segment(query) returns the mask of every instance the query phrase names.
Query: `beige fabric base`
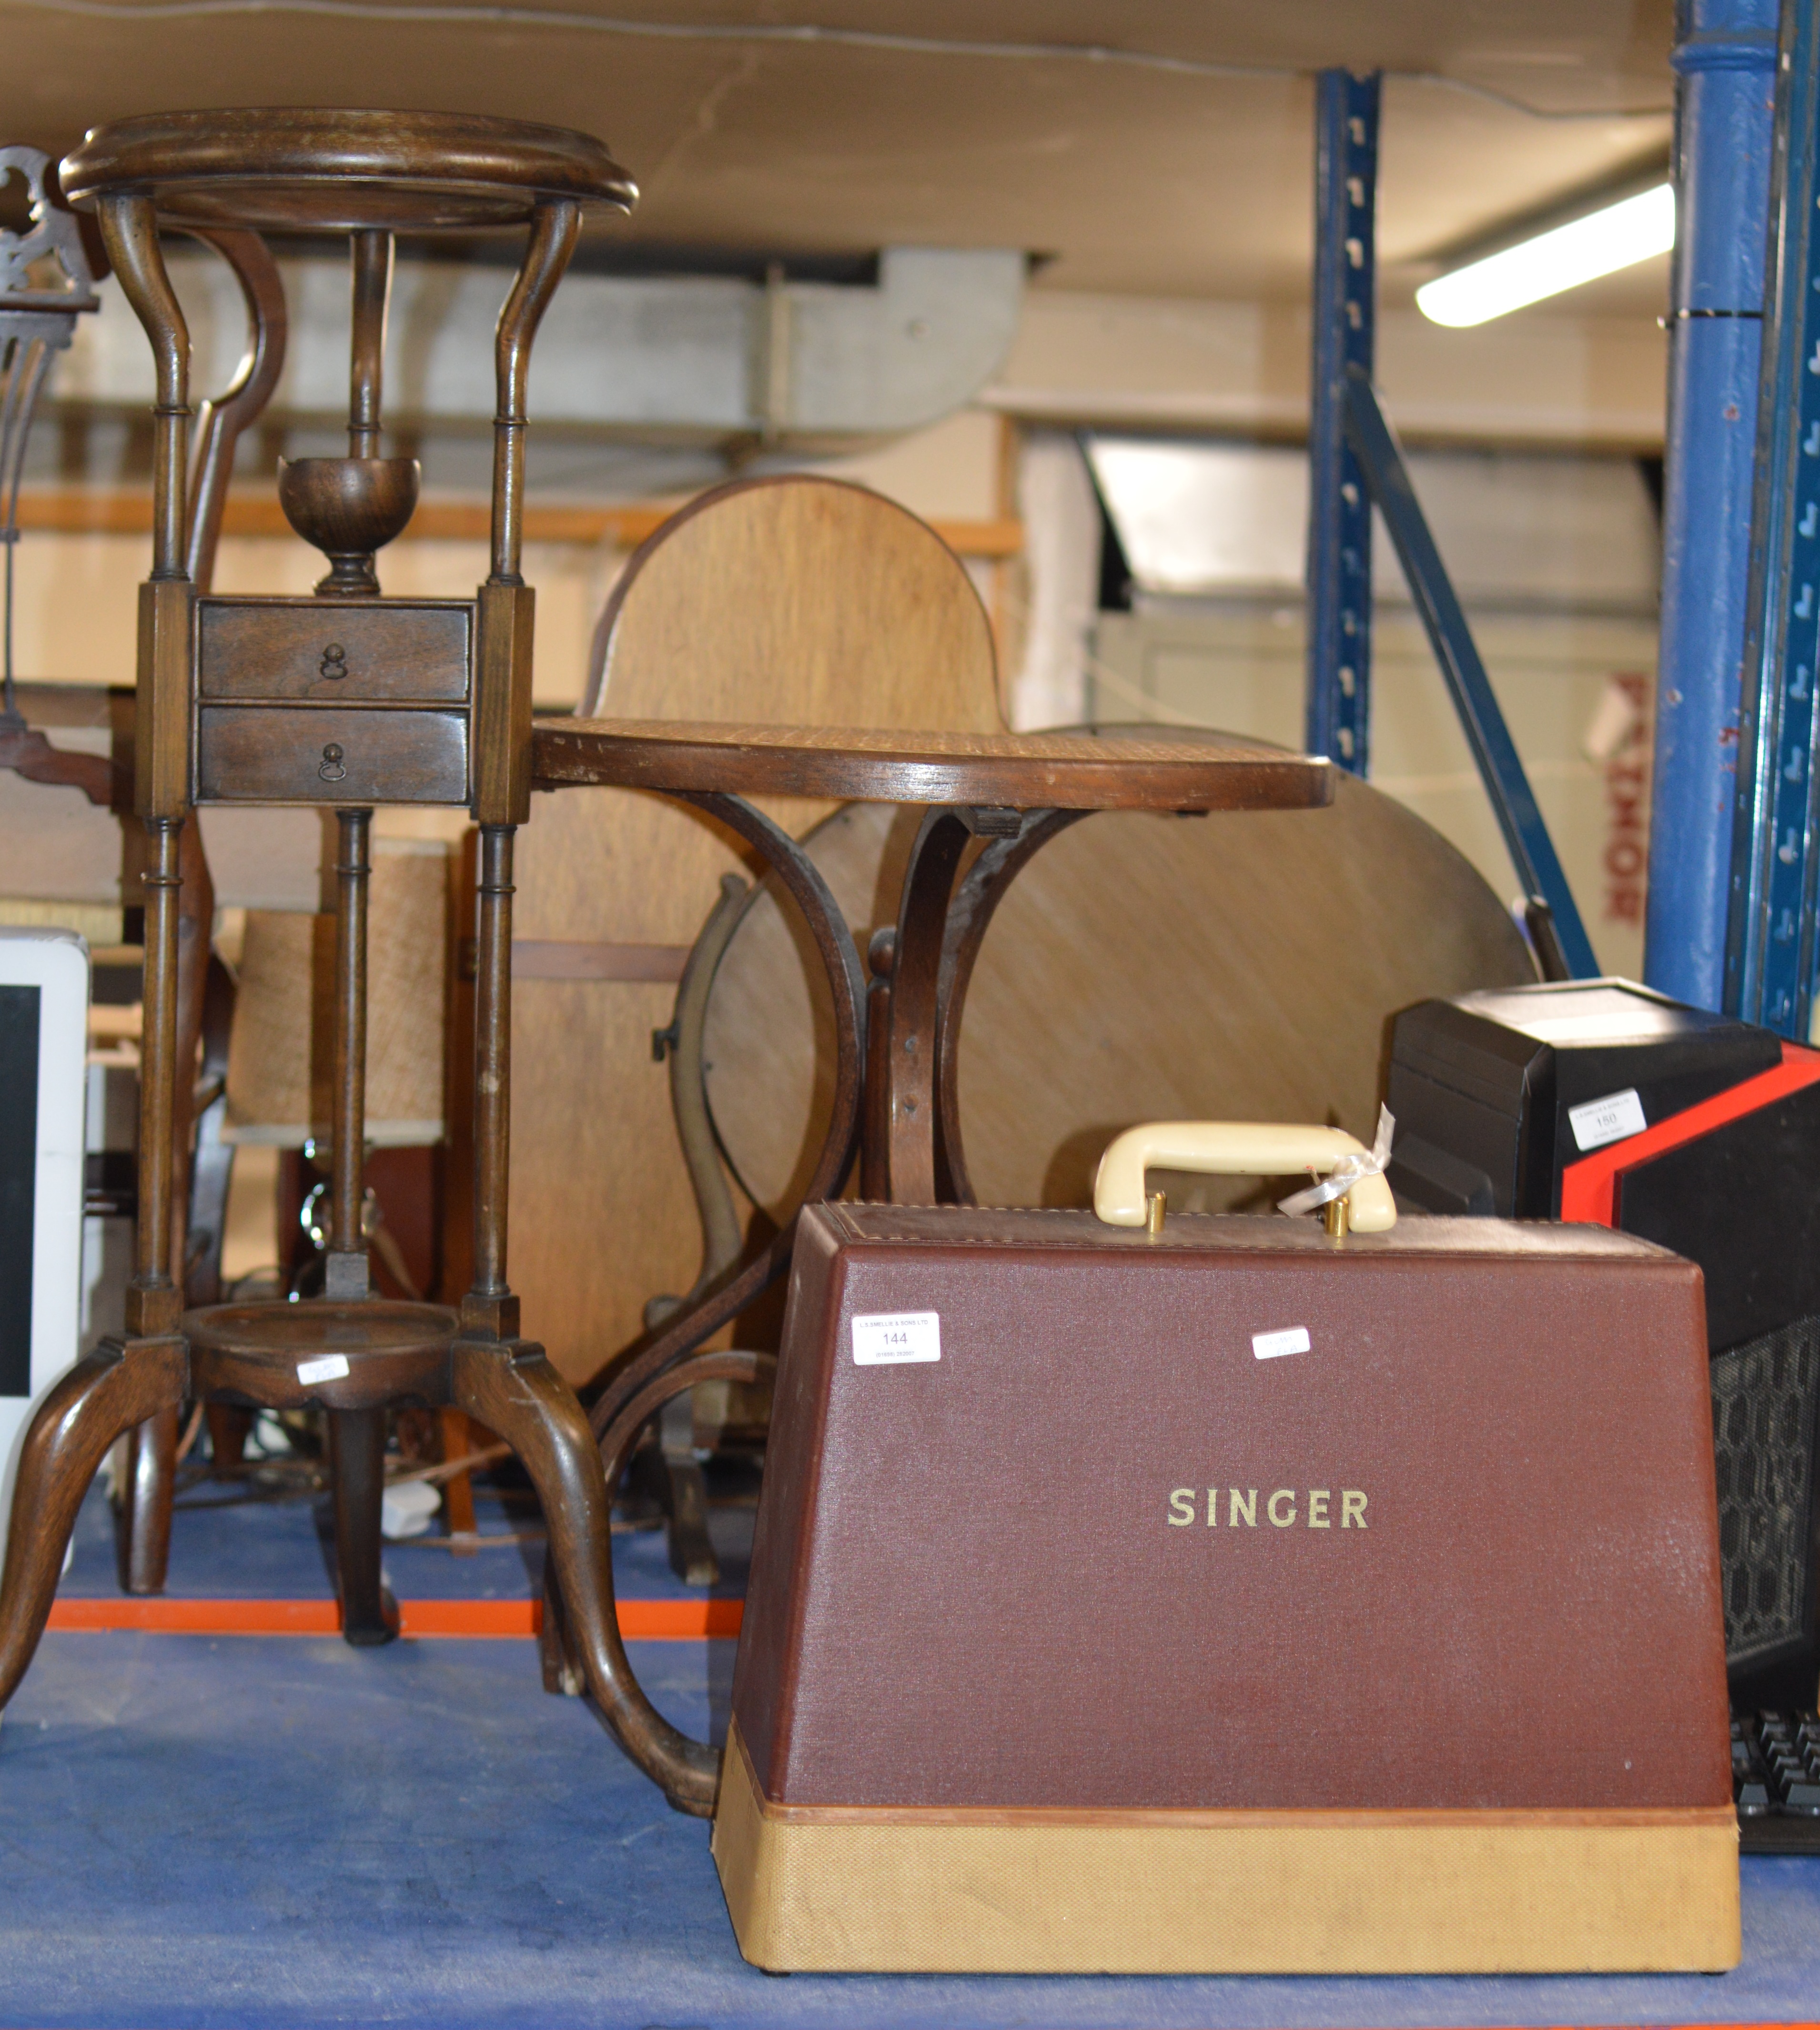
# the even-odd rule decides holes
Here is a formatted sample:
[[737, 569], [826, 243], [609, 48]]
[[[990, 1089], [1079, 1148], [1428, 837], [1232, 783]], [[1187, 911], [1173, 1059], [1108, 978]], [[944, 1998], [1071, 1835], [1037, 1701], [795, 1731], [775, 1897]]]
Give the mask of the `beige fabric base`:
[[1645, 1812], [956, 1812], [767, 1806], [735, 1728], [726, 1753], [712, 1846], [742, 1954], [771, 1971], [879, 1972], [1452, 1973], [1726, 1970], [1740, 1958], [1736, 1820], [1729, 1807]]

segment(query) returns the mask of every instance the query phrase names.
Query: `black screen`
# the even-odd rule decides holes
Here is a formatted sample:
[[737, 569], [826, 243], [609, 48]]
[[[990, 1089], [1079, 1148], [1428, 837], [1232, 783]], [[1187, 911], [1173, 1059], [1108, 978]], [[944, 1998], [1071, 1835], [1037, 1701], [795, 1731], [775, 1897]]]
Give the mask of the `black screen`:
[[0, 1396], [30, 1396], [32, 1277], [41, 991], [37, 986], [0, 985]]

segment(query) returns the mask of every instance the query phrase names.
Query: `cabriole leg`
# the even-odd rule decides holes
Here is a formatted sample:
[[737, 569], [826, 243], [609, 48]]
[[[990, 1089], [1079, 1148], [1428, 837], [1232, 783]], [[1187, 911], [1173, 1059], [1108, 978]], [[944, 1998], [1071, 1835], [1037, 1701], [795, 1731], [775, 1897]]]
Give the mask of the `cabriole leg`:
[[188, 1365], [184, 1341], [173, 1337], [103, 1344], [56, 1384], [32, 1419], [20, 1454], [0, 1589], [0, 1706], [8, 1702], [32, 1659], [47, 1619], [76, 1515], [95, 1472], [114, 1441], [125, 1432], [166, 1411], [175, 1415], [187, 1392]]
[[353, 1646], [379, 1646], [393, 1639], [399, 1632], [398, 1609], [383, 1582], [381, 1518], [386, 1413], [381, 1409], [332, 1411], [336, 1551], [344, 1639]]
[[174, 1405], [136, 1427], [126, 1438], [126, 1467], [118, 1540], [121, 1589], [131, 1594], [156, 1594], [163, 1592], [166, 1581], [170, 1543], [177, 1455], [180, 1441], [180, 1409]]

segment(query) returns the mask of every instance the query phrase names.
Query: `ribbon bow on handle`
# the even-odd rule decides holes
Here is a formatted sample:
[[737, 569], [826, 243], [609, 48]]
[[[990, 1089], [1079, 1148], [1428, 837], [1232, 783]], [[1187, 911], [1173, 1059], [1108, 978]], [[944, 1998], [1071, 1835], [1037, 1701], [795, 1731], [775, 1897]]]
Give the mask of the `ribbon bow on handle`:
[[1345, 1154], [1339, 1158], [1329, 1174], [1309, 1187], [1278, 1202], [1278, 1210], [1291, 1216], [1311, 1214], [1346, 1193], [1363, 1177], [1383, 1173], [1390, 1160], [1395, 1120], [1387, 1107], [1381, 1105], [1375, 1144], [1371, 1151]]

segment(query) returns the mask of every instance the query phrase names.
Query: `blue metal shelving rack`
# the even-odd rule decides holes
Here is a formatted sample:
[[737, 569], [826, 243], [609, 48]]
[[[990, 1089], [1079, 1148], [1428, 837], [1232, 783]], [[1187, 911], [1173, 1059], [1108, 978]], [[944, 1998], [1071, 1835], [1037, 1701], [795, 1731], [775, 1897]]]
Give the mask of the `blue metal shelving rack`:
[[1745, 640], [1725, 966], [1725, 1007], [1803, 1041], [1809, 1033], [1816, 970], [1816, 888], [1820, 881], [1820, 810], [1814, 782], [1820, 729], [1814, 710], [1815, 671], [1820, 666], [1820, 0], [1795, 0], [1783, 13], [1770, 185], [1771, 221]]
[[1375, 219], [1381, 78], [1332, 69], [1318, 75], [1316, 106], [1316, 215], [1307, 602], [1306, 747], [1361, 777], [1369, 773], [1371, 716], [1372, 519], [1374, 504], [1383, 514], [1523, 890], [1532, 936], [1550, 976], [1595, 977], [1599, 965], [1530, 785], [1372, 384], [1375, 316]]
[[1381, 77], [1328, 69], [1316, 79], [1316, 218], [1308, 591], [1306, 751], [1331, 756], [1343, 768], [1363, 777], [1369, 763], [1372, 593], [1372, 507], [1358, 460], [1345, 434], [1345, 381], [1349, 370], [1373, 374], [1375, 314], [1375, 231]]
[[1697, 1006], [1717, 1009], [1739, 995], [1725, 980], [1727, 950], [1738, 905], [1732, 893], [1740, 682], [1748, 627], [1751, 508], [1764, 355], [1765, 265], [1777, 50], [1778, 0], [1677, 0], [1673, 69], [1678, 79], [1674, 169], [1677, 228], [1669, 316], [1669, 386], [1663, 520], [1662, 626], [1654, 731], [1652, 836], [1645, 939], [1645, 980], [1651, 986]]
[[[1368, 377], [1357, 368], [1348, 370], [1345, 424], [1371, 498], [1384, 517], [1433, 652], [1523, 888], [1532, 934], [1550, 976], [1596, 977], [1599, 970], [1562, 868], [1467, 623], [1413, 489], [1401, 452]], [[1535, 904], [1547, 909], [1546, 925]]]

